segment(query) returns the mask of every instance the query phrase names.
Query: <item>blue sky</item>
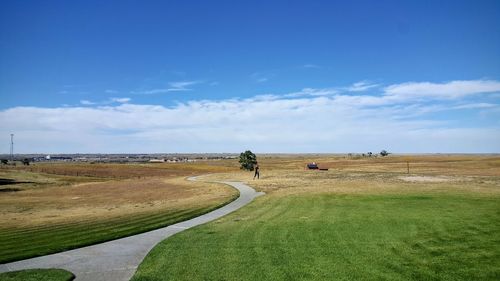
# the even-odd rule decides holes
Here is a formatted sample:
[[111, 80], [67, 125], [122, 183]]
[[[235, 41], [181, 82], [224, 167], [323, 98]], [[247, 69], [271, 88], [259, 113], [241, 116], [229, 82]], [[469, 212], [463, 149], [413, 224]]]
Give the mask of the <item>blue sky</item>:
[[0, 9], [0, 134], [5, 136], [5, 145], [0, 147], [0, 152], [8, 152], [9, 133], [16, 133], [17, 152], [62, 153], [67, 152], [237, 152], [246, 149], [262, 152], [359, 152], [387, 150], [397, 152], [500, 152], [500, 2], [492, 1], [1, 1]]

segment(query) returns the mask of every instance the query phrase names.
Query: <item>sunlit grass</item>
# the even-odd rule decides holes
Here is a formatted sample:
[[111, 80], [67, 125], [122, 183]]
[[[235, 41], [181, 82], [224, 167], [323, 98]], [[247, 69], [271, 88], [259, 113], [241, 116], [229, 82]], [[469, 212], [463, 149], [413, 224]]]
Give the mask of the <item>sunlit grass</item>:
[[497, 280], [500, 276], [500, 253], [499, 249], [500, 213], [498, 198], [423, 193], [419, 195], [365, 195], [305, 194], [282, 197], [265, 197], [238, 212], [217, 221], [177, 235], [159, 244], [147, 257], [132, 280], [366, 280]]

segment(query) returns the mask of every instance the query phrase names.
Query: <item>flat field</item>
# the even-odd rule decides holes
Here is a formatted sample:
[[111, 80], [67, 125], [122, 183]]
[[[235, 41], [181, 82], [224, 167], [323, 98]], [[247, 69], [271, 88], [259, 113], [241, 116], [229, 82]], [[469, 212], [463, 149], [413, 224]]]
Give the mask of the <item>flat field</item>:
[[[149, 254], [136, 272], [133, 280], [373, 280], [500, 280], [500, 162], [500, 157], [463, 155], [391, 156], [383, 158], [349, 159], [337, 156], [305, 155], [284, 157], [260, 156], [261, 180], [252, 180], [253, 173], [239, 171], [209, 175], [206, 179], [224, 179], [241, 180], [267, 193], [248, 206], [211, 223], [180, 233], [156, 246]], [[324, 167], [329, 167], [329, 171], [310, 171], [304, 169], [306, 163], [315, 161]], [[407, 161], [411, 172], [407, 173]]]
[[202, 214], [229, 202], [238, 195], [236, 190], [220, 184], [188, 182], [184, 178], [191, 175], [213, 172], [221, 172], [233, 169], [214, 162], [203, 162], [194, 164], [40, 164], [28, 167], [1, 167], [0, 175], [0, 263], [51, 253], [118, 238], [172, 224]]

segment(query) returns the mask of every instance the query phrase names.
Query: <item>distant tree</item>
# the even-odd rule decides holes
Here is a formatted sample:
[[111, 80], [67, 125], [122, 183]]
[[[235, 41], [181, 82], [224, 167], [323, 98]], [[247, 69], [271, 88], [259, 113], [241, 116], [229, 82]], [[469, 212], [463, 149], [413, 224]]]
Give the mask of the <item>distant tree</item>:
[[380, 155], [384, 157], [390, 154], [388, 153], [390, 152], [385, 151], [387, 150], [382, 150], [380, 153]]
[[29, 166], [30, 164], [30, 160], [28, 158], [24, 158], [22, 161], [23, 165]]
[[367, 153], [369, 157], [372, 157], [373, 153], [371, 152], [369, 152]]
[[253, 171], [254, 169], [254, 167], [257, 163], [257, 159], [256, 155], [249, 150], [246, 151], [241, 153], [239, 158], [239, 162], [241, 165], [240, 169], [248, 170], [249, 171]]
[[1, 163], [5, 165], [9, 164], [8, 163], [8, 160], [6, 159], [1, 159]]

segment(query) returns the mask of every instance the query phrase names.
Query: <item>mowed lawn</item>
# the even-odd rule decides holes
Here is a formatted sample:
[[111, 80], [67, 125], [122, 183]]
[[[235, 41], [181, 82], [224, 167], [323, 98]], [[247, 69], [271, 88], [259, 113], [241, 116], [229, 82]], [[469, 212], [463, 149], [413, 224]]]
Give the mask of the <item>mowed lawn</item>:
[[[263, 169], [263, 180], [247, 182], [268, 193], [248, 206], [217, 221], [180, 233], [156, 246], [142, 262], [132, 281], [171, 280], [500, 280], [500, 201], [498, 176], [456, 176], [436, 177], [421, 175], [410, 181], [399, 179], [404, 175], [358, 171], [354, 173], [341, 171], [315, 172]], [[242, 179], [250, 175], [226, 175]]]
[[500, 201], [496, 198], [443, 195], [372, 195], [368, 196], [352, 195], [301, 195], [276, 199], [272, 198], [262, 198], [245, 209], [218, 221], [177, 235], [163, 242], [152, 251], [141, 265], [133, 280], [343, 280], [500, 280]]
[[226, 202], [209, 205], [205, 207], [197, 208], [185, 208], [175, 211], [160, 211], [153, 213], [143, 213], [136, 215], [127, 215], [120, 217], [99, 220], [95, 221], [91, 220], [74, 221], [65, 223], [43, 226], [1, 229], [0, 238], [0, 263], [8, 262], [62, 251], [128, 236], [170, 225], [182, 221], [198, 216], [217, 208]]
[[[14, 184], [0, 185], [0, 263], [18, 260], [58, 252], [127, 236], [151, 230], [189, 219], [210, 211], [230, 202], [238, 196], [238, 192], [232, 188], [222, 185], [187, 182], [181, 175], [190, 175], [198, 172], [204, 168], [201, 164], [193, 168], [173, 169], [167, 165], [158, 165], [151, 168], [143, 165], [136, 165], [137, 170], [147, 171], [139, 178], [125, 178], [135, 166], [131, 165], [101, 166], [94, 170], [88, 169], [85, 176], [80, 173], [86, 169], [80, 169], [82, 165], [58, 164], [51, 166], [45, 164], [44, 169], [53, 169], [52, 174], [35, 171], [1, 169], [0, 179]], [[65, 171], [80, 171], [79, 176], [63, 175]], [[110, 179], [108, 175], [117, 175], [120, 179]], [[107, 177], [100, 177], [99, 173], [89, 174], [96, 170]]]

